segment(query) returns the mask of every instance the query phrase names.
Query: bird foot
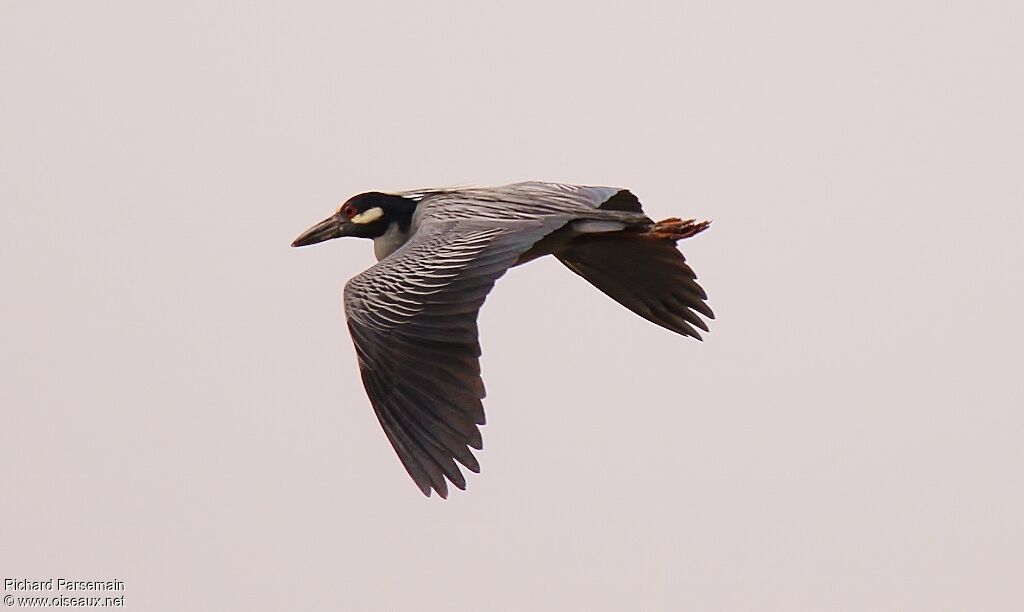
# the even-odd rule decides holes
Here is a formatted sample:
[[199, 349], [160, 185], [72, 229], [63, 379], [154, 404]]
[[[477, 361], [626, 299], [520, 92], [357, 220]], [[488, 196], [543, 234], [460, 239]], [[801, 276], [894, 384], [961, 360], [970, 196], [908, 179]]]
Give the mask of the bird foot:
[[658, 222], [651, 227], [648, 233], [652, 237], [660, 239], [669, 239], [677, 241], [691, 237], [703, 231], [709, 227], [710, 221], [702, 221], [698, 222], [694, 219], [684, 220], [672, 217]]

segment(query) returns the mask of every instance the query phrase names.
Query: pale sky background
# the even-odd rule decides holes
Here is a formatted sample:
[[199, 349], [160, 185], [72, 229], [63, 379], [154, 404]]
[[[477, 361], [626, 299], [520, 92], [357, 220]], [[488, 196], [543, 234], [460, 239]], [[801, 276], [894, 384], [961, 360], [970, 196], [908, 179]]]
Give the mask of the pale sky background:
[[[493, 3], [4, 2], [0, 2], [0, 245], [4, 307], [0, 356], [0, 578], [121, 578], [131, 610], [692, 610], [707, 611], [1020, 610], [1024, 596], [1024, 119], [1024, 7], [1018, 2], [923, 2]], [[288, 247], [297, 234], [357, 192], [461, 184], [489, 185], [533, 179], [631, 187], [653, 215], [713, 218], [712, 230], [682, 245], [719, 315], [703, 344], [647, 324], [550, 259], [514, 270], [498, 283], [481, 316], [488, 417], [481, 473], [446, 502], [419, 494], [386, 441], [362, 389], [341, 308], [342, 284], [374, 261], [369, 241], [336, 241], [300, 251]]]

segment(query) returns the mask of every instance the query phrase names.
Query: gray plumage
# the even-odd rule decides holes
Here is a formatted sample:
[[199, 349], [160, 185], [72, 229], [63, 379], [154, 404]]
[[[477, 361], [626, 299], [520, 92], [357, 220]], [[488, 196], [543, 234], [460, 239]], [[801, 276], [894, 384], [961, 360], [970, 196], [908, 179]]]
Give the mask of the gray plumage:
[[467, 484], [458, 464], [477, 473], [480, 466], [470, 449], [482, 449], [479, 427], [486, 421], [481, 401], [485, 394], [480, 373], [476, 315], [496, 280], [512, 266], [552, 253], [568, 268], [635, 313], [674, 332], [700, 339], [697, 329], [708, 330], [701, 316], [713, 318], [704, 293], [674, 243], [706, 229], [707, 223], [669, 219], [656, 224], [643, 213], [636, 196], [624, 189], [531, 182], [499, 187], [361, 194], [347, 201], [337, 213], [300, 236], [292, 246], [302, 246], [345, 235], [373, 238], [379, 263], [350, 280], [344, 289], [345, 309], [364, 385], [383, 429], [410, 475], [424, 494], [447, 496], [447, 480], [462, 490]]

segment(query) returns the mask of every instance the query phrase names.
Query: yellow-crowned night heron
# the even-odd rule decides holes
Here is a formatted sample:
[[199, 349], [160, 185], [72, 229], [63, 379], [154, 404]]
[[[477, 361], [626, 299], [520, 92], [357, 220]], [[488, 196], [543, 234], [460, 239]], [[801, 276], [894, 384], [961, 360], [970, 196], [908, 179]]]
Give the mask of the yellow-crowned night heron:
[[476, 319], [480, 308], [495, 281], [512, 267], [549, 253], [606, 294], [645, 319], [677, 333], [701, 339], [695, 328], [708, 329], [701, 317], [714, 318], [694, 274], [674, 244], [707, 228], [708, 223], [673, 218], [655, 223], [643, 213], [638, 199], [626, 189], [531, 182], [500, 187], [364, 193], [347, 200], [335, 214], [305, 232], [291, 246], [303, 246], [342, 236], [373, 238], [377, 264], [348, 281], [344, 293], [345, 309], [365, 388], [381, 425], [409, 474], [423, 493], [447, 496], [446, 478], [462, 490], [467, 483], [456, 462], [477, 473], [480, 465], [469, 448], [482, 449], [479, 425], [485, 424]]

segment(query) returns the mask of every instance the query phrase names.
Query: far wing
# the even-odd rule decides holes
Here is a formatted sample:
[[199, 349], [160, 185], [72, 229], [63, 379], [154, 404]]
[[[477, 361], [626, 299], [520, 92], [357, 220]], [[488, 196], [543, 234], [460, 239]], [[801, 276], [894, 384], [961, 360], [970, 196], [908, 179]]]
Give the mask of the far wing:
[[673, 240], [652, 238], [646, 235], [627, 235], [620, 236], [596, 236], [578, 241], [557, 255], [558, 259], [571, 270], [588, 281], [604, 293], [647, 320], [679, 334], [702, 339], [696, 328], [707, 331], [707, 325], [698, 314], [713, 320], [714, 313], [706, 303], [707, 295], [696, 281], [696, 276]]

